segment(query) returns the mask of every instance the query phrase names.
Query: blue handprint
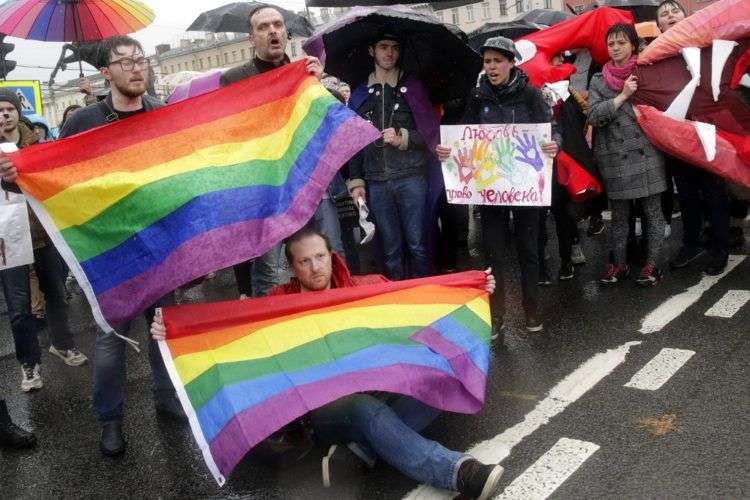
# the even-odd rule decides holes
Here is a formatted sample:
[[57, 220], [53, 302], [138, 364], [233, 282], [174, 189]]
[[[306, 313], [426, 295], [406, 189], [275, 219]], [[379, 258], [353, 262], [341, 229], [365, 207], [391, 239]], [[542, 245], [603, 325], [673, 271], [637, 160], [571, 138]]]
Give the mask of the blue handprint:
[[524, 133], [522, 137], [518, 137], [517, 140], [516, 147], [521, 156], [516, 156], [515, 159], [525, 163], [532, 167], [536, 172], [541, 172], [544, 166], [544, 162], [539, 149], [537, 145], [535, 136]]

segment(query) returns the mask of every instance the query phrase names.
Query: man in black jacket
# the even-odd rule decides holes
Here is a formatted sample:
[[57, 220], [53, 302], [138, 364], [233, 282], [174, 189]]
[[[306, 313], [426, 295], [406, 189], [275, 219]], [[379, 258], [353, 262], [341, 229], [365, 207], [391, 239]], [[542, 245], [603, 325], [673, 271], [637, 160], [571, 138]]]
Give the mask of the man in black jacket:
[[[289, 38], [282, 14], [272, 6], [261, 4], [249, 13], [248, 20], [250, 33], [249, 38], [255, 49], [255, 55], [251, 61], [230, 69], [221, 76], [220, 84], [224, 86], [277, 68], [290, 62], [285, 50]], [[282, 275], [282, 243], [280, 242], [261, 257], [235, 265], [234, 271], [240, 295], [245, 297], [266, 295], [269, 290], [285, 281], [287, 277]], [[307, 56], [307, 72], [321, 78], [323, 67], [318, 58]], [[339, 241], [341, 241], [337, 215], [334, 209], [333, 214]], [[331, 235], [331, 231], [322, 228], [325, 234], [335, 241], [335, 235]]]
[[[559, 150], [560, 135], [553, 121], [551, 111], [545, 102], [540, 91], [528, 83], [528, 76], [514, 65], [521, 57], [512, 41], [503, 37], [495, 37], [487, 40], [480, 50], [482, 55], [485, 74], [481, 77], [479, 84], [470, 94], [465, 115], [462, 122], [470, 124], [552, 123], [552, 141], [541, 145], [541, 152], [553, 158]], [[505, 314], [503, 275], [508, 222], [512, 211], [516, 245], [521, 273], [521, 285], [527, 332], [538, 332], [543, 330], [543, 323], [539, 315], [539, 259], [538, 244], [540, 211], [538, 207], [484, 205], [480, 207], [483, 244], [487, 265], [492, 268], [497, 284], [497, 292], [492, 298], [493, 331], [498, 334], [502, 332]], [[442, 162], [451, 156], [451, 146], [437, 146], [437, 155]]]
[[401, 44], [398, 36], [383, 32], [374, 38], [369, 48], [374, 68], [366, 83], [366, 92], [363, 99], [357, 98], [364, 89], [355, 90], [350, 104], [358, 114], [371, 123], [382, 132], [382, 139], [370, 144], [353, 158], [349, 165], [349, 188], [354, 200], [363, 199], [368, 195], [383, 251], [385, 273], [390, 280], [398, 280], [410, 277], [422, 277], [429, 274], [430, 264], [425, 223], [427, 216], [427, 175], [428, 153], [424, 137], [420, 134], [408, 96], [415, 79], [401, 69]]
[[[127, 36], [118, 36], [105, 40], [102, 44], [100, 71], [110, 85], [110, 95], [104, 100], [77, 111], [65, 124], [59, 136], [66, 137], [111, 122], [154, 109], [162, 105], [160, 101], [145, 95], [148, 79], [149, 63], [139, 42]], [[112, 333], [99, 332], [96, 341], [96, 353], [94, 363], [94, 408], [102, 427], [100, 449], [106, 456], [116, 456], [124, 453], [126, 444], [122, 432], [124, 389], [126, 378], [125, 354], [126, 343]], [[153, 389], [156, 409], [160, 414], [180, 420], [185, 419], [155, 342], [149, 339], [149, 355], [154, 381]], [[4, 181], [13, 181], [18, 173], [6, 158], [0, 158], [0, 172]], [[155, 307], [173, 303], [173, 294], [169, 294], [156, 303]], [[130, 324], [126, 324], [119, 328], [121, 334], [127, 336]], [[146, 312], [148, 324], [153, 319], [153, 308]]]

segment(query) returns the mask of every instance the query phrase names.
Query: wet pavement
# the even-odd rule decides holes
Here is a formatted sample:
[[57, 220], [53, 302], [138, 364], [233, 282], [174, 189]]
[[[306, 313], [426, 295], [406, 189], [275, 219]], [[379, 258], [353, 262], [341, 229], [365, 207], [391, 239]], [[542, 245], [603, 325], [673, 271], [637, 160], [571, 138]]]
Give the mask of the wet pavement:
[[[710, 287], [694, 288], [694, 303], [677, 300], [659, 310], [658, 316], [676, 315], [674, 320], [655, 333], [640, 334], [645, 318], [669, 299], [700, 283], [707, 284], [697, 267], [669, 272], [658, 287], [640, 290], [631, 282], [606, 290], [595, 283], [603, 268], [605, 235], [582, 239], [588, 262], [571, 282], [556, 282], [544, 290], [545, 333], [532, 335], [523, 334], [516, 273], [508, 275], [508, 326], [504, 341], [494, 344], [486, 406], [477, 416], [443, 414], [424, 434], [455, 450], [467, 450], [482, 441], [481, 451], [500, 460], [506, 471], [502, 481], [506, 498], [750, 498], [750, 383], [750, 306], [744, 305], [731, 318], [709, 317], [704, 314], [730, 290], [750, 290], [750, 262], [745, 260]], [[129, 446], [123, 458], [105, 458], [98, 450], [99, 430], [91, 402], [92, 364], [70, 368], [45, 351], [43, 358], [44, 389], [28, 395], [19, 391], [20, 371], [14, 355], [6, 316], [2, 316], [0, 339], [0, 388], [16, 421], [36, 432], [40, 445], [26, 452], [0, 451], [0, 498], [135, 498], [372, 499], [404, 498], [419, 485], [383, 463], [332, 489], [323, 488], [320, 476], [320, 451], [315, 450], [295, 466], [282, 469], [269, 467], [250, 456], [239, 465], [222, 489], [217, 486], [207, 470], [188, 427], [156, 417], [150, 394], [150, 377], [147, 356], [129, 349], [125, 429]], [[642, 390], [624, 385], [665, 347], [696, 353], [657, 390]], [[74, 294], [71, 305], [72, 319], [83, 352], [93, 356], [94, 325], [82, 295]], [[220, 272], [217, 277], [188, 292], [186, 300], [215, 300], [235, 297], [232, 272]], [[677, 221], [668, 251], [675, 251], [680, 233]], [[134, 338], [145, 340], [145, 324], [138, 322]], [[552, 277], [557, 275], [557, 258], [551, 259]], [[553, 240], [549, 253], [557, 255]]]

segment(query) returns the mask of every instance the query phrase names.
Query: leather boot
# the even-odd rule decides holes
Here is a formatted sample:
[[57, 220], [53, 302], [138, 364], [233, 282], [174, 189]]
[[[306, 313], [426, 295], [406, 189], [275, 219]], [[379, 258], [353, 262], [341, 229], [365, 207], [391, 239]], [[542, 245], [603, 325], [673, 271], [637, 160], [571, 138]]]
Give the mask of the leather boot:
[[5, 401], [0, 399], [0, 446], [17, 449], [21, 449], [33, 447], [37, 442], [36, 438], [34, 434], [23, 429], [14, 424], [10, 418]]
[[100, 449], [103, 454], [107, 456], [113, 457], [121, 455], [124, 453], [126, 446], [126, 442], [122, 433], [122, 423], [119, 421], [112, 421], [108, 422], [104, 422], [101, 427]]

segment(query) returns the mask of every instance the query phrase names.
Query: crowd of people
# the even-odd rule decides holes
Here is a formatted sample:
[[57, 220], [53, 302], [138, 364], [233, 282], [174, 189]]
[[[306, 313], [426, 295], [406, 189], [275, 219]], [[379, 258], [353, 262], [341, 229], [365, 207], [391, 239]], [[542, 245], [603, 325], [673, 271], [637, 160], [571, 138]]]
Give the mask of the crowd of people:
[[[373, 72], [358, 88], [334, 87], [331, 92], [381, 131], [382, 137], [358, 153], [331, 182], [308, 226], [256, 259], [234, 266], [238, 298], [293, 294], [453, 272], [460, 253], [467, 255], [468, 227], [478, 219], [491, 303], [493, 335], [502, 336], [505, 323], [505, 250], [512, 239], [517, 249], [526, 330], [531, 333], [543, 331], [541, 287], [551, 285], [546, 258], [548, 213], [554, 216], [560, 259], [559, 280], [573, 279], [576, 265], [587, 262], [580, 245], [578, 224], [588, 217], [590, 237], [603, 231], [602, 211], [610, 207], [609, 254], [600, 283], [608, 287], [628, 280], [632, 251], [642, 251], [643, 264], [635, 283], [648, 288], [663, 279], [665, 226], [673, 211], [671, 193], [676, 192], [683, 221], [683, 241], [679, 252], [668, 261], [671, 268], [681, 270], [707, 252], [706, 274], [718, 275], [726, 268], [730, 245], [730, 194], [725, 180], [657, 151], [639, 128], [630, 100], [639, 87], [634, 64], [642, 42], [631, 24], [615, 24], [604, 34], [610, 59], [602, 68], [585, 67], [571, 82], [569, 99], [555, 102], [531, 84], [518, 63], [521, 57], [512, 40], [493, 36], [480, 49], [484, 71], [462, 103], [461, 124], [552, 123], [552, 138], [540, 148], [552, 159], [562, 150], [601, 179], [604, 192], [583, 202], [574, 199], [553, 179], [552, 207], [450, 206], [443, 199], [434, 204], [429, 200], [428, 171], [434, 158], [445, 162], [454, 152], [427, 134], [423, 111], [428, 106], [418, 76], [401, 70], [402, 46], [400, 35], [384, 29], [369, 44]], [[299, 437], [307, 432], [328, 449], [322, 464], [325, 485], [337, 482], [336, 463], [356, 463], [371, 467], [379, 458], [418, 481], [464, 493], [471, 498], [488, 498], [498, 486], [503, 467], [487, 464], [422, 437], [419, 433], [439, 412], [407, 397], [382, 394], [355, 394], [315, 410], [303, 421], [274, 435], [265, 445], [275, 449], [312, 442]], [[68, 269], [38, 221], [30, 214], [35, 264], [0, 271], [24, 392], [42, 388], [41, 357], [38, 335], [42, 326], [32, 311], [32, 270], [44, 296], [51, 353], [73, 368], [87, 362], [68, 324], [65, 282]], [[67, 109], [59, 137], [69, 136], [164, 105], [145, 93], [149, 63], [139, 42], [123, 35], [104, 41], [100, 71], [108, 83], [109, 96], [85, 107]], [[116, 457], [127, 450], [122, 428], [126, 378], [125, 343], [117, 336], [99, 331], [94, 352], [93, 406], [101, 426], [100, 452]], [[270, 6], [260, 6], [249, 15], [250, 40], [256, 50], [254, 60], [223, 73], [222, 86], [289, 64], [286, 52], [287, 34], [282, 13]], [[156, 344], [165, 333], [158, 307], [176, 303], [172, 292], [144, 312], [150, 328], [149, 349], [155, 408], [159, 413], [181, 421], [186, 420]], [[13, 93], [0, 90], [0, 135], [21, 149], [41, 141], [40, 133], [23, 121], [20, 103]], [[360, 254], [357, 211], [366, 203], [376, 227], [375, 270]], [[0, 444], [23, 448], [36, 443], [33, 434], [13, 425], [4, 402], [0, 400]], [[658, 7], [656, 22], [664, 32], [687, 15], [677, 0], [666, 0]], [[0, 153], [0, 170], [4, 189], [17, 192], [17, 172], [8, 156]], [[324, 78], [321, 61], [307, 56], [307, 72]], [[639, 217], [645, 229], [639, 244], [634, 222]], [[117, 328], [120, 335], [130, 336], [130, 323]]]

